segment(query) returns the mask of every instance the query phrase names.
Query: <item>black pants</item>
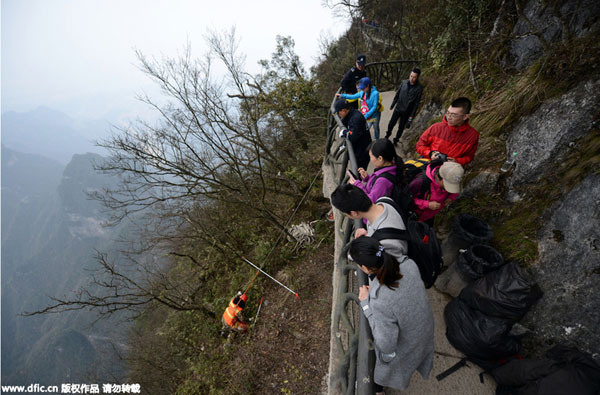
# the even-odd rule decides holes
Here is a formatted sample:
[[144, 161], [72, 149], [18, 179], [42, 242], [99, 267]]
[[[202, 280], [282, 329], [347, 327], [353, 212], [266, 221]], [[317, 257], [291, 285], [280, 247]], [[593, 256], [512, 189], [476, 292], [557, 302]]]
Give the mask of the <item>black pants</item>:
[[402, 135], [405, 126], [407, 122], [409, 117], [409, 113], [397, 112], [399, 111], [394, 111], [391, 118], [387, 128], [386, 137], [389, 137], [392, 133], [392, 131], [398, 120], [400, 120], [398, 130], [394, 139], [396, 141], [400, 139]]

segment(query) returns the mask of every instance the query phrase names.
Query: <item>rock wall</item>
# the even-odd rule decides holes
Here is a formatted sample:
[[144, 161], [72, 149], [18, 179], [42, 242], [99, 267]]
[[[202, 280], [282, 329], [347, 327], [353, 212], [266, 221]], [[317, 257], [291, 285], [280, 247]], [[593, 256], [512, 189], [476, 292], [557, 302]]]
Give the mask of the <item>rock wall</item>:
[[530, 23], [520, 18], [512, 29], [512, 37], [516, 37], [511, 42], [507, 66], [511, 66], [521, 70], [532, 64], [543, 52], [543, 46], [538, 36], [532, 33], [532, 29], [536, 29], [546, 42], [551, 43], [571, 36], [580, 37], [594, 32], [598, 27], [598, 17], [600, 13], [600, 3], [596, 0], [578, 0], [566, 1], [561, 6], [548, 5], [548, 1], [540, 0], [530, 0], [525, 6], [523, 13]]
[[[592, 173], [563, 197], [559, 203], [547, 210], [541, 219], [538, 237], [539, 259], [531, 267], [533, 276], [544, 292], [544, 296], [533, 306], [523, 323], [533, 330], [533, 343], [539, 344], [539, 352], [547, 349], [550, 344], [561, 342], [570, 343], [600, 359], [600, 300], [600, 231], [598, 227], [600, 216], [600, 175]], [[507, 142], [507, 153], [517, 152], [515, 167], [505, 181], [507, 189], [505, 199], [515, 203], [525, 199], [538, 199], [541, 197], [528, 195], [527, 185], [538, 182], [542, 177], [552, 174], [555, 163], [559, 163], [568, 154], [577, 140], [585, 136], [595, 127], [594, 120], [598, 117], [600, 106], [600, 81], [594, 80], [582, 83], [560, 97], [545, 103], [531, 115], [523, 118], [510, 133]], [[483, 173], [473, 179], [472, 184], [480, 178], [490, 178]]]
[[534, 336], [546, 343], [565, 342], [573, 344], [583, 351], [590, 353], [596, 360], [600, 360], [600, 269], [600, 175], [592, 174], [587, 177], [576, 187], [554, 208], [550, 210], [543, 222], [543, 228], [539, 233], [538, 242], [540, 250], [540, 257], [538, 263], [532, 267], [534, 277], [543, 290], [545, 294], [534, 306], [524, 319], [523, 324], [533, 330]]
[[542, 175], [552, 170], [553, 163], [559, 161], [576, 140], [586, 135], [591, 128], [600, 107], [600, 80], [582, 83], [562, 96], [544, 104], [532, 114], [523, 118], [510, 133], [507, 142], [507, 153], [517, 152], [516, 165], [507, 182], [510, 190], [509, 199], [515, 201], [521, 198], [513, 189], [525, 183], [532, 183], [538, 181]]

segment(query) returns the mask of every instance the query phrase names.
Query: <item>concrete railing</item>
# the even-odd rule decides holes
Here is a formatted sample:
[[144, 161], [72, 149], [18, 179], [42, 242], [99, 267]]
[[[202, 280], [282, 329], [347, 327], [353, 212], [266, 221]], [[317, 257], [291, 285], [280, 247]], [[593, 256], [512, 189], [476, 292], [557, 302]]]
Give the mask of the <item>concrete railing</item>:
[[[347, 252], [355, 229], [365, 226], [360, 220], [352, 221], [339, 212], [341, 226], [336, 226], [336, 238], [342, 241], [342, 248], [336, 259], [336, 263], [339, 275], [335, 307], [334, 323], [336, 342], [340, 356], [339, 364], [334, 373], [335, 377], [330, 381], [339, 386], [343, 394], [357, 394], [362, 395], [372, 394], [374, 390], [373, 381], [373, 373], [375, 361], [375, 356], [372, 345], [372, 337], [369, 325], [361, 310], [356, 307], [360, 305], [357, 293], [352, 291], [354, 281], [356, 277], [358, 288], [363, 285], [368, 285], [368, 277], [354, 264], [347, 261]], [[338, 139], [338, 131], [344, 128], [340, 118], [334, 112], [335, 95], [331, 105], [328, 124], [325, 164], [332, 166], [336, 186], [347, 181], [346, 171], [349, 167], [353, 172], [357, 173], [357, 165], [352, 145], [346, 136], [339, 145], [334, 144]], [[354, 306], [348, 304], [353, 302], [357, 304]]]

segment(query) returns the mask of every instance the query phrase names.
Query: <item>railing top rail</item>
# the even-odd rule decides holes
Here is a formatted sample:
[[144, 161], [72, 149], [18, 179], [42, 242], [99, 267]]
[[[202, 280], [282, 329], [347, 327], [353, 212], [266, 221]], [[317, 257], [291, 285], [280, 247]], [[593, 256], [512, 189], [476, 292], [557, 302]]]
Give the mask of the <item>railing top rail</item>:
[[389, 64], [393, 64], [412, 63], [419, 63], [419, 60], [396, 60], [394, 61], [390, 61], [374, 62], [368, 63], [364, 66], [367, 68], [370, 66], [380, 65]]

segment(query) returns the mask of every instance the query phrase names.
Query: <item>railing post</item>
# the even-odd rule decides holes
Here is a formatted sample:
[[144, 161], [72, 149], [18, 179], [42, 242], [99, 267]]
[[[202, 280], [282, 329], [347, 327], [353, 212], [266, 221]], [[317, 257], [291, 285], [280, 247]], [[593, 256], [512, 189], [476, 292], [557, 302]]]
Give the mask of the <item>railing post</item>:
[[[362, 312], [362, 309], [360, 309], [358, 329], [359, 337], [357, 356], [357, 365], [356, 370], [357, 384], [357, 395], [370, 395], [374, 394], [374, 380], [373, 376], [376, 356], [372, 344], [372, 333], [368, 321]], [[358, 269], [358, 286], [368, 285], [368, 278], [366, 274]]]

